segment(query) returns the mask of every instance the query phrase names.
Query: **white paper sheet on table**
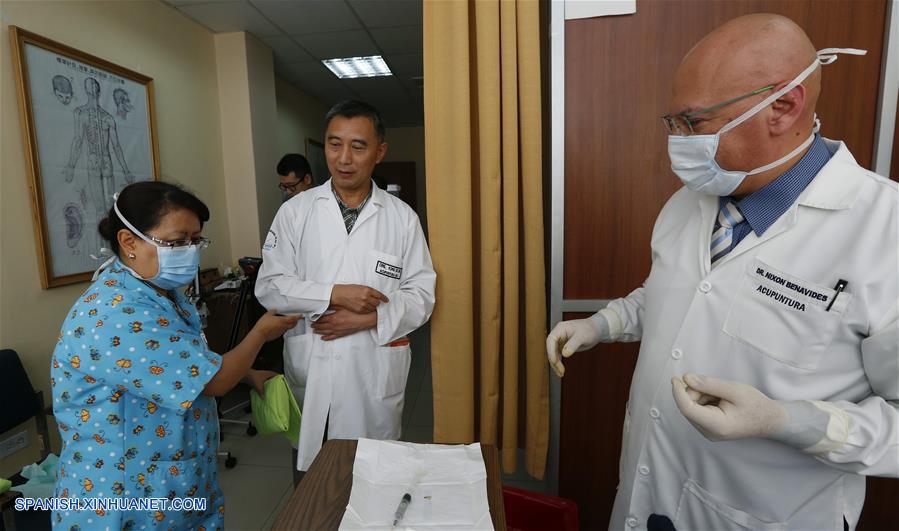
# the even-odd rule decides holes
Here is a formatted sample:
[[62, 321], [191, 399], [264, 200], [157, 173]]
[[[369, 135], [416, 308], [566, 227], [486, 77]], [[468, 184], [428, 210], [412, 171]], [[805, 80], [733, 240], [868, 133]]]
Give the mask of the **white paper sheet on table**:
[[428, 529], [493, 530], [487, 497], [486, 470], [479, 444], [449, 446], [359, 439], [353, 469], [353, 483], [349, 502], [339, 528], [343, 530], [356, 530], [391, 529], [396, 509], [418, 470], [424, 471], [418, 484], [411, 493], [412, 498], [404, 517], [396, 529]]

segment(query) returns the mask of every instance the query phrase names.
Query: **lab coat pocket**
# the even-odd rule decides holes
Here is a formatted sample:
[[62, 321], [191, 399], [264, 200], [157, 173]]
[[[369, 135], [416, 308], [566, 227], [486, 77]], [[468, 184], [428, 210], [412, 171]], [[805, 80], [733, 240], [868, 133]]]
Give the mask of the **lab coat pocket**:
[[285, 375], [291, 388], [298, 387], [305, 387], [310, 363], [313, 339], [313, 334], [309, 333], [284, 338], [285, 350], [284, 363], [285, 371]]
[[[771, 358], [787, 365], [804, 370], [816, 370], [822, 353], [830, 344], [838, 328], [844, 311], [851, 300], [851, 293], [837, 293], [833, 290], [778, 270], [759, 260], [754, 260], [744, 275], [737, 293], [732, 303], [723, 327], [725, 333]], [[834, 296], [838, 296], [829, 310], [828, 306]]]
[[675, 517], [674, 526], [678, 529], [698, 529], [713, 530], [736, 529], [749, 529], [770, 531], [787, 529], [786, 523], [778, 522], [767, 522], [752, 515], [729, 505], [718, 499], [692, 480], [688, 479], [684, 483]]
[[378, 348], [378, 370], [377, 391], [379, 398], [384, 399], [404, 392], [411, 363], [411, 350], [409, 345], [401, 346], [383, 346]]
[[401, 258], [394, 255], [378, 251], [372, 250], [369, 253], [366, 276], [372, 287], [387, 295], [399, 288], [401, 279], [403, 274], [403, 262]]

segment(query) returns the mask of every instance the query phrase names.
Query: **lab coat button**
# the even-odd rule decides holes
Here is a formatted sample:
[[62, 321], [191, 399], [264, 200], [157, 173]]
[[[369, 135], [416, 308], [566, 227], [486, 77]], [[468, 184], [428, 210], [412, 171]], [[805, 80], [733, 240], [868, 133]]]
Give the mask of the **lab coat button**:
[[672, 351], [671, 355], [675, 360], [679, 360], [682, 358], [683, 354], [682, 350], [677, 348]]
[[638, 523], [637, 519], [634, 517], [629, 517], [626, 522], [629, 527], [635, 527], [639, 524]]
[[649, 414], [653, 419], [657, 419], [660, 417], [660, 413], [658, 409], [653, 407], [654, 408], [650, 408], [649, 413]]
[[706, 293], [710, 292], [712, 288], [712, 284], [707, 281], [703, 281], [702, 283], [701, 281], [699, 288], [701, 292]]
[[648, 476], [650, 474], [650, 470], [648, 466], [644, 465], [640, 465], [638, 469], [639, 473], [644, 476]]

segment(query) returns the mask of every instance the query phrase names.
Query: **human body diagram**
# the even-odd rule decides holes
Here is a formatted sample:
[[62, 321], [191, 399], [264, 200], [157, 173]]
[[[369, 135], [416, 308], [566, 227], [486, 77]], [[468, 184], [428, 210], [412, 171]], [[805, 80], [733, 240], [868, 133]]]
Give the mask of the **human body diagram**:
[[67, 163], [63, 172], [66, 182], [69, 183], [73, 181], [75, 167], [81, 156], [83, 144], [87, 142], [87, 187], [92, 204], [98, 219], [102, 219], [112, 206], [115, 187], [112, 154], [114, 154], [122, 171], [126, 185], [134, 182], [134, 177], [128, 167], [119, 141], [114, 117], [101, 107], [99, 102], [100, 85], [95, 78], [87, 78], [84, 85], [88, 98], [88, 102], [74, 110], [75, 125], [73, 138]]

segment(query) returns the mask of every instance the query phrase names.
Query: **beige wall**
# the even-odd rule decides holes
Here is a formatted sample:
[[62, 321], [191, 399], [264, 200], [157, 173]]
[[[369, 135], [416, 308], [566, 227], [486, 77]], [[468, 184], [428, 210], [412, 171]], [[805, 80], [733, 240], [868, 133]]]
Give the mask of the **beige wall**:
[[[66, 311], [86, 287], [85, 283], [42, 291], [40, 285], [24, 151], [7, 26], [13, 24], [155, 78], [155, 107], [162, 178], [184, 184], [207, 203], [213, 216], [204, 233], [215, 242], [204, 254], [203, 266], [215, 266], [230, 262], [231, 253], [225, 203], [214, 40], [210, 32], [158, 1], [100, 2], [3, 1], [0, 5], [0, 134], [2, 142], [0, 172], [0, 346], [18, 350], [33, 385], [44, 391], [49, 404], [49, 364], [54, 341]], [[37, 457], [33, 445], [29, 450], [15, 453], [0, 464], [0, 476], [8, 475]], [[59, 451], [58, 438], [54, 435], [54, 450]]]
[[243, 256], [259, 256], [261, 244], [281, 203], [281, 194], [277, 187], [276, 166], [281, 155], [278, 148], [279, 136], [279, 115], [276, 100], [276, 85], [271, 49], [251, 34], [244, 31], [215, 35], [219, 98], [227, 202], [231, 229], [230, 240], [234, 260]]
[[256, 180], [256, 167], [254, 151], [254, 133], [252, 125], [252, 88], [250, 80], [248, 42], [250, 37], [245, 31], [214, 35], [217, 73], [225, 190], [230, 226], [230, 245], [235, 258], [258, 255], [261, 245], [258, 212]]
[[425, 172], [424, 126], [406, 127], [388, 128], [387, 133], [388, 151], [384, 161], [414, 161], [416, 168], [416, 200], [421, 221], [425, 231], [427, 232], [426, 200], [425, 189], [426, 183]]
[[[247, 44], [248, 67], [251, 95], [251, 110], [255, 168], [260, 247], [265, 238], [277, 210], [282, 203], [282, 196], [276, 182], [275, 169], [280, 156], [278, 149], [278, 114], [276, 100], [276, 88], [272, 51], [267, 45], [252, 35], [248, 35]], [[260, 256], [260, 251], [258, 246], [256, 252], [251, 256]]]
[[[282, 78], [276, 76], [276, 89], [279, 137], [278, 142], [279, 150], [278, 159], [286, 153], [298, 153], [305, 156], [306, 139], [311, 138], [323, 143], [323, 121], [328, 108], [325, 104], [301, 91]], [[276, 161], [271, 170], [273, 179], [277, 179], [275, 172]]]

